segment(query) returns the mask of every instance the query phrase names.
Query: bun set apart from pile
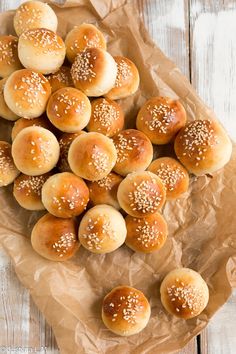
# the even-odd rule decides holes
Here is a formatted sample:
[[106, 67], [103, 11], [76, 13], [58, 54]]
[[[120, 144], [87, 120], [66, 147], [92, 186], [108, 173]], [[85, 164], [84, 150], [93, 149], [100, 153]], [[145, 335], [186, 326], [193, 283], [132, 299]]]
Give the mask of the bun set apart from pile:
[[[17, 36], [0, 36], [0, 116], [12, 125], [12, 143], [0, 140], [0, 186], [7, 186], [13, 183], [13, 195], [20, 206], [31, 211], [45, 210], [45, 214], [34, 225], [31, 236], [32, 247], [41, 256], [50, 261], [65, 261], [73, 257], [79, 257], [77, 252], [81, 245], [93, 257], [106, 257], [106, 253], [114, 252], [125, 243], [131, 255], [134, 251], [148, 258], [150, 253], [158, 257], [168, 238], [172, 237], [168, 231], [168, 224], [162, 213], [166, 202], [175, 203], [177, 198], [182, 198], [188, 190], [191, 174], [198, 176], [211, 174], [224, 167], [231, 157], [232, 144], [220, 122], [203, 119], [188, 120], [184, 102], [170, 97], [148, 97], [142, 104], [136, 118], [136, 127], [127, 127], [127, 119], [123, 104], [124, 100], [139, 90], [140, 78], [138, 69], [132, 59], [121, 56], [112, 56], [107, 50], [107, 37], [91, 23], [81, 24], [71, 29], [63, 39], [57, 33], [57, 17], [51, 7], [45, 3], [37, 1], [27, 1], [18, 8], [14, 16], [14, 28]], [[160, 297], [163, 307], [170, 314], [186, 320], [199, 315], [206, 308], [209, 298], [208, 286], [199, 273], [189, 268], [177, 268], [167, 273], [160, 286]], [[138, 333], [147, 326], [151, 313], [151, 307], [143, 292], [126, 284], [118, 284], [104, 297], [101, 314], [105, 326], [117, 335], [128, 336]], [[173, 144], [175, 156], [155, 156], [156, 145]]]

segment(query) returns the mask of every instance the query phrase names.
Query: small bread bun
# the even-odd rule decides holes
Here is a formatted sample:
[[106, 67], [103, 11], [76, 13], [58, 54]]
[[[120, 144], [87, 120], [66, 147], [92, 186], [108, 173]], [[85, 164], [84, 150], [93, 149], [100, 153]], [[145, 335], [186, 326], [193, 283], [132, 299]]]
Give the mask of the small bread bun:
[[14, 140], [12, 146], [12, 154], [15, 164], [20, 171], [25, 174], [33, 176], [37, 176], [48, 172], [55, 167], [59, 158], [59, 152], [60, 148], [56, 138], [50, 131], [44, 128], [36, 126], [33, 126], [22, 129], [24, 130], [20, 131]]
[[102, 319], [106, 327], [114, 333], [121, 336], [129, 336], [138, 333], [144, 329], [147, 325], [150, 318], [151, 313], [151, 309], [148, 301], [144, 294], [139, 290], [136, 289], [129, 286], [118, 286], [106, 295], [103, 301], [102, 310]]
[[51, 172], [45, 174], [37, 176], [30, 176], [22, 174], [15, 179], [14, 184], [13, 194], [18, 203], [24, 208], [28, 210], [44, 210], [45, 208], [41, 200], [41, 194], [42, 186], [51, 175]]
[[109, 137], [113, 136], [121, 130], [123, 129], [124, 123], [124, 114], [122, 109], [120, 105], [113, 101], [107, 98], [100, 98], [93, 100], [91, 104], [92, 108], [91, 118], [87, 127], [87, 130], [91, 132], [91, 131], [101, 133]]
[[56, 32], [58, 23], [56, 15], [52, 8], [45, 3], [38, 1], [27, 1], [20, 5], [16, 11], [14, 18], [14, 29], [19, 37], [24, 31], [34, 28], [46, 28]]
[[53, 93], [58, 90], [65, 87], [71, 87], [73, 86], [73, 82], [71, 77], [70, 68], [65, 66], [61, 66], [61, 68], [56, 72], [47, 76], [47, 78], [51, 86], [52, 93]]
[[154, 174], [148, 171], [141, 172], [134, 172], [126, 176], [123, 181], [119, 184], [117, 195], [118, 201], [122, 209], [128, 214], [135, 217], [145, 217], [149, 215], [153, 214], [162, 207], [166, 200], [166, 196], [165, 187], [160, 178]]
[[167, 224], [163, 216], [157, 212], [155, 214], [142, 218], [136, 218], [129, 215], [125, 218], [127, 230], [127, 235], [125, 243], [129, 247], [133, 250], [138, 252], [149, 253], [158, 250], [165, 244], [167, 237], [168, 231]]
[[110, 173], [116, 162], [117, 156], [116, 150], [112, 140], [105, 136], [99, 133], [90, 132], [90, 133], [80, 135], [73, 141], [69, 149], [68, 158], [69, 165], [72, 171], [77, 175], [88, 180], [92, 181], [96, 181], [101, 179], [105, 177]]
[[101, 96], [107, 93], [115, 84], [116, 77], [117, 71], [117, 66], [115, 61], [111, 55], [103, 49], [97, 48], [88, 48], [81, 52], [77, 55], [71, 69], [71, 74], [75, 87], [81, 90], [88, 96]]
[[166, 310], [171, 314], [177, 317], [185, 319], [189, 319], [194, 317], [200, 314], [204, 310], [207, 305], [209, 298], [209, 292], [208, 287], [206, 283], [203, 279], [200, 274], [193, 270], [188, 268], [177, 268], [168, 273], [162, 282], [160, 289], [161, 297], [161, 301]]
[[79, 228], [79, 238], [80, 242], [85, 248], [94, 253], [100, 253], [98, 254], [108, 253], [113, 251], [120, 247], [124, 243], [126, 236], [126, 227], [124, 219], [122, 215], [114, 208], [108, 205], [97, 205], [86, 212], [81, 221]]
[[176, 134], [181, 128], [185, 126], [186, 122], [186, 112], [180, 101], [171, 99], [167, 97], [153, 97], [146, 102], [141, 108], [138, 114], [136, 122], [137, 129], [145, 133], [149, 138], [153, 144], [166, 144], [170, 142], [174, 138]]
[[66, 172], [62, 172], [54, 175], [47, 179], [42, 188], [42, 200], [43, 204], [48, 211], [53, 215], [57, 217], [66, 218], [73, 217], [81, 214], [86, 208], [87, 204], [89, 200], [89, 191], [87, 186], [83, 180], [80, 177], [76, 176], [72, 173]]
[[6, 82], [7, 78], [3, 78], [5, 79], [0, 80], [0, 117], [10, 121], [14, 121], [18, 119], [19, 118], [15, 113], [10, 110], [6, 104], [4, 97], [4, 92], [3, 94], [4, 88], [4, 86]]
[[186, 168], [190, 172], [198, 176], [214, 172], [222, 168], [230, 159], [232, 151], [232, 144], [226, 132], [219, 122], [207, 120], [195, 120], [186, 125], [186, 127], [182, 129], [176, 137], [174, 146], [177, 157]]
[[90, 201], [91, 201], [93, 205], [104, 204], [106, 204], [112, 206], [118, 210], [120, 209], [120, 207], [117, 198], [117, 193], [118, 187], [121, 182], [123, 179], [122, 177], [112, 172], [107, 175], [107, 176], [100, 180], [92, 182], [87, 182], [88, 187], [89, 189]]
[[129, 96], [133, 94], [138, 90], [140, 79], [138, 70], [134, 63], [129, 59], [125, 57], [119, 56], [115, 56], [114, 59], [117, 65], [118, 70], [116, 78], [115, 85], [106, 95], [106, 97], [107, 97], [114, 100], [121, 99]]
[[19, 58], [24, 67], [28, 69], [34, 70], [43, 74], [49, 74], [57, 71], [62, 65], [64, 61], [66, 52], [65, 45], [61, 37], [52, 31], [48, 29], [42, 28], [35, 28], [23, 32], [19, 38], [18, 48], [18, 52]]
[[68, 59], [72, 64], [78, 54], [85, 49], [93, 47], [96, 48], [100, 48], [106, 50], [106, 41], [102, 33], [94, 25], [85, 23], [81, 25], [74, 27], [67, 35], [65, 40], [66, 50], [66, 54]]
[[19, 174], [20, 172], [16, 167], [13, 160], [11, 152], [11, 146], [8, 142], [4, 141], [0, 141], [0, 187], [5, 186], [6, 186], [12, 183]]
[[148, 168], [148, 170], [157, 175], [161, 179], [165, 186], [166, 190], [166, 200], [176, 199], [188, 190], [189, 182], [189, 176], [187, 171], [176, 159], [168, 157], [163, 157], [157, 159], [152, 162]]
[[123, 176], [124, 176], [132, 172], [141, 171], [145, 170], [151, 162], [153, 158], [153, 149], [152, 145], [150, 141], [145, 134], [137, 130], [133, 129], [128, 129], [122, 131], [118, 134], [113, 137], [113, 141], [117, 151], [117, 160], [114, 169], [115, 172]]
[[14, 140], [18, 133], [22, 130], [27, 127], [33, 126], [37, 126], [42, 127], [51, 131], [52, 131], [54, 127], [51, 124], [46, 115], [42, 115], [42, 116], [32, 119], [29, 119], [21, 118], [16, 121], [13, 126], [11, 135], [12, 141]]
[[74, 133], [79, 131], [86, 127], [89, 121], [91, 113], [91, 105], [89, 100], [86, 95], [82, 92], [74, 88], [69, 87], [60, 89], [54, 93], [53, 93], [48, 102], [47, 109], [47, 115], [52, 124], [60, 130], [64, 132], [70, 133]]
[[0, 77], [4, 78], [8, 76], [15, 71], [21, 69], [22, 65], [18, 57], [18, 38], [11, 35], [0, 35]]
[[51, 93], [51, 89], [50, 85], [48, 81], [42, 74], [26, 69], [22, 69], [14, 72], [10, 75], [5, 84], [4, 89], [4, 98], [8, 107], [18, 116], [30, 119], [33, 118], [38, 117], [44, 113], [46, 106], [48, 100]]
[[60, 172], [71, 172], [71, 170], [68, 161], [68, 152], [71, 144], [78, 136], [82, 134], [86, 134], [86, 132], [84, 131], [80, 131], [76, 133], [65, 133], [61, 136], [59, 141], [60, 151], [60, 155], [59, 160], [57, 166]]
[[48, 213], [39, 219], [35, 225], [32, 231], [31, 236], [31, 243], [33, 248], [38, 254], [47, 259], [54, 261], [64, 261], [70, 259], [76, 252], [79, 248], [80, 245], [78, 241], [77, 234], [77, 222], [73, 219], [64, 219], [58, 218]]

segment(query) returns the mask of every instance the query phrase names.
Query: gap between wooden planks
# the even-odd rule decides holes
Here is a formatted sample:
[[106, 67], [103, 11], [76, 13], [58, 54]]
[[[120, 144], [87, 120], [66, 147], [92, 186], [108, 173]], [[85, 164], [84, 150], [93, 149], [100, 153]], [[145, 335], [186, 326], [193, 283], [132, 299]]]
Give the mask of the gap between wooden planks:
[[[236, 127], [235, 123], [236, 107], [236, 84], [234, 78], [236, 70], [234, 60], [236, 56], [236, 44], [234, 37], [236, 30], [236, 1], [211, 0], [138, 0], [138, 5], [146, 25], [155, 41], [169, 57], [173, 59], [183, 72], [191, 79], [192, 83], [204, 101], [212, 107], [229, 131], [236, 141]], [[52, 331], [32, 301], [27, 291], [20, 284], [8, 259], [0, 250], [1, 293], [0, 304], [0, 343], [14, 347], [18, 346], [39, 348], [47, 346], [47, 353], [57, 354], [58, 350]], [[235, 354], [236, 342], [234, 335], [236, 328], [236, 293], [214, 318], [198, 340], [194, 339], [178, 354]], [[16, 0], [0, 0], [0, 11], [14, 8], [24, 1]]]

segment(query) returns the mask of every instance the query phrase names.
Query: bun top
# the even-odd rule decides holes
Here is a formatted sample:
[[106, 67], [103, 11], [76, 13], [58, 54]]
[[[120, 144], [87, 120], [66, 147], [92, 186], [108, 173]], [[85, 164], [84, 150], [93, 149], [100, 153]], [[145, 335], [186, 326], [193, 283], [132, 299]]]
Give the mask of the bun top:
[[58, 90], [65, 87], [72, 87], [73, 85], [73, 83], [70, 72], [70, 68], [65, 66], [62, 66], [57, 72], [50, 74], [47, 78], [51, 86], [52, 92], [53, 93]]
[[16, 11], [14, 18], [14, 28], [18, 36], [19, 36], [25, 31], [29, 29], [36, 28], [42, 28], [44, 27], [56, 32], [58, 23], [56, 14], [54, 12], [51, 7], [44, 3], [40, 1], [27, 1], [20, 5]]
[[8, 76], [13, 72], [22, 68], [22, 66], [19, 60], [18, 55], [17, 49], [18, 45], [18, 38], [11, 35], [0, 35], [0, 77], [4, 78]]

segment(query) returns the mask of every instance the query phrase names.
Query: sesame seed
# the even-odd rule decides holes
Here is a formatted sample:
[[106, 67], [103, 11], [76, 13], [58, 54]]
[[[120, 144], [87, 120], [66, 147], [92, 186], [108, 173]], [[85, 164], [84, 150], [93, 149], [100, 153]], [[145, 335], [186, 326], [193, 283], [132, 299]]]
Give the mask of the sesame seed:
[[116, 108], [105, 99], [101, 99], [103, 100], [98, 104], [97, 103], [93, 111], [93, 120], [101, 125], [102, 129], [103, 127], [108, 132], [110, 131], [114, 122], [114, 121], [118, 120], [120, 115], [119, 111], [115, 109]]
[[137, 240], [138, 241], [146, 248], [154, 246], [160, 243], [159, 239], [162, 235], [162, 232], [158, 230], [158, 225], [156, 224], [151, 224], [148, 220], [144, 219], [137, 219], [139, 220], [135, 220], [140, 224], [135, 228]]
[[115, 87], [121, 87], [124, 83], [124, 81], [127, 81], [132, 75], [132, 71], [131, 73], [130, 67], [125, 60], [122, 59], [122, 60], [117, 63], [117, 67], [118, 71], [117, 70], [117, 75], [115, 83]]
[[40, 197], [43, 184], [44, 184], [48, 177], [47, 175], [33, 176], [25, 176], [21, 175], [18, 179], [19, 181], [20, 182], [16, 184], [16, 190], [20, 191], [24, 191], [25, 194], [26, 192], [26, 196], [30, 196], [35, 195]]
[[5, 61], [7, 61], [7, 64], [10, 65], [14, 63], [15, 61], [15, 55], [14, 53], [17, 49], [18, 40], [17, 39], [13, 37], [10, 39], [2, 37], [1, 39], [0, 37], [0, 62]]
[[76, 57], [71, 69], [71, 73], [73, 80], [78, 81], [92, 81], [92, 79], [96, 77], [96, 73], [92, 70], [93, 66], [91, 62], [91, 54], [90, 52], [85, 50], [85, 51], [80, 52]]
[[58, 40], [58, 36], [52, 31], [48, 29], [40, 28], [34, 28], [24, 32], [23, 31], [22, 38], [28, 41], [32, 42], [34, 47], [39, 47], [44, 48], [43, 54], [47, 54], [54, 53], [59, 49], [63, 48], [62, 44], [60, 44]]
[[100, 188], [104, 188], [106, 190], [111, 190], [112, 188], [112, 178], [110, 173], [109, 175], [108, 175], [102, 179], [95, 182], [93, 183], [97, 183]]
[[70, 232], [67, 232], [61, 235], [60, 236], [57, 241], [56, 241], [52, 244], [52, 248], [58, 253], [60, 253], [59, 256], [59, 257], [63, 257], [67, 251], [71, 248], [73, 248], [76, 242], [76, 236], [74, 233]]
[[177, 185], [185, 176], [184, 172], [181, 170], [179, 166], [175, 165], [170, 166], [168, 163], [161, 163], [159, 167], [155, 170], [155, 174], [157, 174], [160, 178], [168, 191], [173, 191], [176, 187]]
[[151, 118], [150, 119], [145, 121], [145, 125], [147, 125], [148, 129], [152, 131], [156, 130], [158, 133], [165, 134], [168, 132], [168, 129], [175, 117], [175, 109], [166, 104], [160, 103], [161, 104], [149, 105], [147, 106], [147, 110], [150, 114]]
[[126, 130], [126, 131], [121, 132], [113, 138], [113, 141], [117, 151], [117, 163], [122, 163], [128, 160], [134, 149], [137, 149], [139, 145], [137, 140], [136, 137], [131, 135], [130, 133], [131, 132]]

